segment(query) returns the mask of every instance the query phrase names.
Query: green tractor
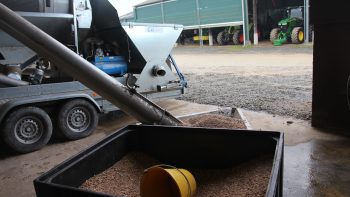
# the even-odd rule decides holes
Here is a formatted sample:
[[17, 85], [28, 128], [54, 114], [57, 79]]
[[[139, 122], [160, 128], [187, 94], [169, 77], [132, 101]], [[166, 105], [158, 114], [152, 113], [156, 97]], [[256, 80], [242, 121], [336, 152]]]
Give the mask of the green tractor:
[[294, 8], [288, 8], [287, 10], [288, 18], [281, 20], [278, 24], [278, 28], [275, 28], [271, 30], [270, 35], [270, 40], [275, 46], [279, 46], [287, 42], [291, 42], [294, 44], [299, 44], [304, 42], [304, 32], [303, 28], [304, 24], [303, 15], [303, 8], [301, 7], [298, 7]]
[[[217, 36], [217, 41], [218, 45], [225, 45], [232, 41], [234, 45], [241, 45], [244, 43], [243, 28], [242, 26], [229, 26], [231, 27], [226, 27], [223, 31], [219, 32]], [[251, 22], [249, 25], [250, 36], [249, 34], [250, 40], [253, 40], [254, 31], [253, 29], [253, 25]], [[258, 27], [258, 39], [260, 39], [260, 32]]]
[[243, 32], [240, 26], [229, 26], [231, 27], [226, 27], [223, 31], [219, 32], [217, 36], [217, 41], [218, 45], [225, 45], [229, 43], [231, 41], [236, 45], [243, 44], [244, 41]]

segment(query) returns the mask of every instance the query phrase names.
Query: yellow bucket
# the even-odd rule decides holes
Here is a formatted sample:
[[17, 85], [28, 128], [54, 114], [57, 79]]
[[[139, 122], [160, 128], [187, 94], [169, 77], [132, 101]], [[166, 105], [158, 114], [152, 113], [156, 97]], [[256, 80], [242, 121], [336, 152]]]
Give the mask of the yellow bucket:
[[158, 165], [149, 168], [145, 170], [141, 180], [140, 191], [141, 197], [192, 197], [195, 193], [197, 188], [195, 179], [193, 175], [188, 171], [184, 169], [178, 169], [172, 166], [166, 165]]

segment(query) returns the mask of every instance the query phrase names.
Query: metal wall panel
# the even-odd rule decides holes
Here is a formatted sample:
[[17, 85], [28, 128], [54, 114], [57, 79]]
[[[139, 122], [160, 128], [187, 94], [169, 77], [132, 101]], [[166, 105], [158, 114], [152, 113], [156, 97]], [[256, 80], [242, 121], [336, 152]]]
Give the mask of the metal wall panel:
[[196, 8], [196, 0], [179, 0], [175, 1], [167, 2], [163, 3], [164, 17], [164, 21], [165, 23], [176, 24], [181, 24], [185, 26], [189, 26], [196, 25], [198, 24]]
[[142, 22], [149, 23], [163, 23], [162, 20], [161, 5], [159, 4], [154, 4], [156, 5], [152, 5], [139, 7], [136, 9], [136, 21], [139, 22], [144, 23]]
[[[327, 1], [319, 1], [311, 0], [311, 15], [314, 26], [314, 35], [313, 68], [312, 116], [312, 126], [324, 128], [330, 128], [329, 132], [339, 132], [336, 130], [341, 130], [348, 134], [350, 133], [350, 113], [349, 100], [350, 92], [349, 88], [350, 66], [349, 48], [350, 42], [350, 22], [345, 14], [348, 7], [347, 1], [339, 1], [336, 3], [330, 3]], [[339, 42], [334, 42], [339, 38]]]
[[[313, 64], [313, 70], [312, 115], [312, 125], [317, 127], [343, 130], [349, 134], [350, 132], [350, 109], [348, 101], [350, 93], [348, 85], [350, 74], [350, 60], [348, 47], [350, 44], [350, 23], [342, 23], [332, 22], [334, 23], [316, 24], [314, 25], [315, 35], [314, 41]], [[342, 38], [340, 42], [334, 42], [334, 38]], [[320, 14], [322, 10], [315, 10], [316, 13]], [[339, 10], [333, 10], [332, 13], [335, 13]], [[341, 16], [338, 20], [342, 20]], [[336, 130], [328, 130], [332, 132]]]
[[[185, 26], [197, 26], [201, 25], [204, 26], [210, 24], [232, 23], [239, 22], [243, 22], [242, 11], [242, 0], [176, 0], [174, 1], [167, 1], [160, 3], [153, 4], [145, 6], [135, 7], [135, 22], [156, 23], [163, 23], [177, 24], [181, 24]], [[197, 13], [197, 1], [198, 1], [198, 7], [199, 13]], [[199, 15], [199, 18], [196, 16]]]
[[243, 21], [242, 12], [242, 1], [240, 0], [214, 0], [216, 1], [210, 0], [199, 0], [200, 18], [201, 25], [207, 24], [222, 23], [232, 22]]

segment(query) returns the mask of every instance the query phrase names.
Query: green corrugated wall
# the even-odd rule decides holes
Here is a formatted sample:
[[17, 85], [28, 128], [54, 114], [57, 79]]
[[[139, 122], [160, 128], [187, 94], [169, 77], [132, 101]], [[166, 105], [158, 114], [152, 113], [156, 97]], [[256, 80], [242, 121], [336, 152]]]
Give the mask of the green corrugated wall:
[[[135, 10], [135, 22], [156, 23], [163, 23], [163, 17], [164, 19], [164, 23], [177, 24], [181, 24], [185, 26], [192, 26], [203, 25], [220, 23], [237, 22], [242, 21], [242, 0], [198, 0], [199, 12], [199, 21], [197, 15], [197, 7], [196, 0], [175, 0], [177, 1], [172, 1], [155, 4], [151, 5], [136, 7]], [[162, 16], [162, 5], [163, 9], [164, 16]]]
[[164, 15], [165, 23], [176, 24], [181, 24], [185, 26], [190, 26], [197, 23], [196, 1], [197, 0], [176, 0], [178, 1], [166, 2], [168, 3], [163, 3]]
[[201, 24], [207, 24], [220, 23], [231, 22], [242, 21], [242, 1], [240, 0], [199, 0], [200, 16]]
[[162, 23], [161, 5], [160, 4], [156, 4], [156, 5], [149, 6], [137, 8], [135, 10], [136, 13], [135, 18], [137, 22], [152, 23]]

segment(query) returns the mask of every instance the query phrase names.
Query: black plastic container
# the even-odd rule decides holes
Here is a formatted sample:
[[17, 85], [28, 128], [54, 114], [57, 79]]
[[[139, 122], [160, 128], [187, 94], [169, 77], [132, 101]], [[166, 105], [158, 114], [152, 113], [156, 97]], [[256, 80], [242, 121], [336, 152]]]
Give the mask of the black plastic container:
[[34, 181], [35, 190], [38, 197], [44, 197], [48, 196], [52, 197], [85, 196], [112, 196], [110, 195], [79, 189], [80, 185], [89, 178], [105, 170], [113, 165], [129, 152], [134, 151], [143, 152], [164, 163], [170, 164], [182, 168], [221, 168], [235, 165], [248, 160], [253, 159], [263, 154], [274, 154], [272, 169], [268, 186], [266, 196], [270, 197], [277, 196], [282, 196], [283, 172], [283, 146], [284, 142], [283, 133], [277, 132], [253, 131], [221, 129], [194, 128], [180, 127], [150, 126], [141, 126], [131, 125], [119, 130], [92, 146], [57, 166], [41, 176]]

